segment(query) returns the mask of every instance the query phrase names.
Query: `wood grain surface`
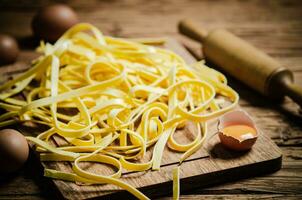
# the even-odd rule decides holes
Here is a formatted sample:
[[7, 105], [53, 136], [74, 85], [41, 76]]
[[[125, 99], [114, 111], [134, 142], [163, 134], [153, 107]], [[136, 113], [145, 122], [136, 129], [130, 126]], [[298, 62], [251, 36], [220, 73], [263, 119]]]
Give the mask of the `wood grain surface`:
[[[294, 71], [296, 81], [301, 87], [302, 83], [302, 11], [302, 1], [296, 0], [270, 0], [266, 1], [258, 0], [237, 1], [233, 0], [202, 1], [194, 0], [155, 0], [151, 1], [143, 0], [117, 0], [113, 1], [101, 0], [82, 1], [78, 0], [60, 1], [70, 4], [77, 12], [82, 21], [93, 23], [106, 34], [122, 37], [143, 37], [172, 36], [178, 39], [196, 55], [202, 57], [199, 45], [177, 34], [177, 22], [184, 17], [191, 17], [209, 29], [218, 27], [225, 28], [251, 43], [278, 60], [285, 66]], [[232, 78], [228, 76], [231, 86], [237, 90], [241, 97], [240, 105], [246, 110], [253, 115], [258, 125], [266, 134], [276, 142], [283, 152], [283, 165], [281, 170], [272, 174], [206, 188], [196, 189], [181, 194], [182, 199], [241, 199], [262, 198], [285, 199], [302, 199], [302, 119], [297, 105], [287, 98], [281, 105], [272, 103]], [[30, 20], [38, 8], [52, 2], [48, 1], [38, 1], [30, 0], [26, 1], [2, 0], [0, 4], [0, 32], [9, 33], [18, 38], [22, 51], [18, 62], [10, 67], [25, 67], [35, 56], [32, 52], [37, 43], [31, 39]], [[57, 199], [62, 198], [50, 181], [41, 176], [42, 172], [36, 159], [31, 157], [25, 167], [17, 174], [1, 177], [0, 186], [0, 199]]]

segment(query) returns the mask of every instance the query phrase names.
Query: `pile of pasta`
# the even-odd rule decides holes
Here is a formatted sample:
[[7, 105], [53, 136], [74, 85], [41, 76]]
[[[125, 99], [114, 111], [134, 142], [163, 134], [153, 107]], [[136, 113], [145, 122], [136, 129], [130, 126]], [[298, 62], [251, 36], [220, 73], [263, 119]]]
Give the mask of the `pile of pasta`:
[[[163, 153], [166, 145], [172, 150], [183, 153], [180, 159], [180, 163], [199, 149], [205, 140], [207, 133], [207, 121], [217, 117], [235, 107], [239, 98], [237, 93], [227, 85], [227, 81], [224, 75], [206, 66], [202, 61], [189, 66], [180, 56], [168, 50], [128, 40], [104, 36], [97, 28], [89, 24], [82, 23], [74, 26], [65, 33], [55, 44], [41, 43], [38, 49], [43, 55], [34, 60], [30, 69], [12, 80], [8, 81], [0, 86], [0, 108], [6, 111], [0, 118], [0, 127], [26, 122], [46, 125], [48, 129], [36, 137], [25, 137], [30, 141], [34, 143], [42, 161], [68, 161], [72, 163], [73, 173], [50, 169], [45, 169], [45, 176], [57, 179], [92, 184], [99, 184], [110, 183], [127, 190], [140, 199], [147, 199], [146, 196], [133, 187], [119, 179], [122, 175], [122, 168], [131, 171], [159, 170]], [[107, 176], [93, 173], [86, 171], [80, 167], [79, 162], [94, 162], [105, 163], [113, 166], [117, 169], [115, 173]], [[198, 131], [194, 140], [190, 143], [182, 144], [174, 140], [174, 133], [185, 126], [188, 122], [193, 123]], [[52, 137], [58, 135], [65, 140], [66, 144], [61, 146], [55, 146], [50, 143]], [[147, 162], [136, 162], [144, 157], [152, 146], [152, 158]], [[173, 176], [177, 179], [179, 171], [176, 169]], [[20, 99], [20, 92], [25, 97]], [[176, 184], [175, 191], [179, 188]]]

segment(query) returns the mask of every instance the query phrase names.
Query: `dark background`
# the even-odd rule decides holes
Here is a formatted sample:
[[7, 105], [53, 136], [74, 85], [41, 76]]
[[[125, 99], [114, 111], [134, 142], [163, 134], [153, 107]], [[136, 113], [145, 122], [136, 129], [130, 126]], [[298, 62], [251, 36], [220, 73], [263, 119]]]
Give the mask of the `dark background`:
[[[285, 66], [293, 70], [297, 84], [302, 86], [302, 1], [296, 0], [269, 1], [259, 0], [239, 1], [229, 0], [225, 1], [215, 0], [200, 1], [196, 0], [128, 0], [96, 0], [86, 1], [75, 0], [71, 1], [59, 1], [70, 5], [75, 9], [81, 21], [92, 23], [99, 28], [106, 34], [121, 37], [143, 37], [170, 36], [176, 38], [198, 56], [202, 56], [199, 45], [179, 35], [177, 31], [177, 24], [180, 19], [187, 17], [197, 20], [200, 24], [208, 29], [219, 28], [225, 28], [253, 44], [278, 60]], [[274, 104], [238, 82], [229, 77], [231, 85], [238, 91], [241, 97], [240, 105], [253, 116], [259, 127], [275, 141], [283, 152], [283, 166], [281, 170], [273, 174], [202, 189], [191, 191], [180, 196], [185, 199], [230, 199], [267, 198], [271, 197], [281, 199], [302, 199], [302, 121], [298, 106], [288, 99], [281, 105]], [[41, 7], [57, 1], [45, 1], [31, 0], [25, 1], [7, 0], [0, 2], [0, 32], [11, 34], [17, 38], [22, 48], [22, 52], [18, 61], [15, 65], [27, 65], [34, 56], [30, 25], [32, 15]], [[0, 199], [52, 199], [60, 197], [55, 188], [48, 180], [42, 177], [38, 162], [32, 157], [24, 168], [16, 175], [0, 177]]]

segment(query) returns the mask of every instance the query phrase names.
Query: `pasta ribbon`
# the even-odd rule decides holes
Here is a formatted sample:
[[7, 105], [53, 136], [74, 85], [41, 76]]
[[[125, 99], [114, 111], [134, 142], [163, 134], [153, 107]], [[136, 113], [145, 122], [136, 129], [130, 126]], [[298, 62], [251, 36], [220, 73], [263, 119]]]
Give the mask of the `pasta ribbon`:
[[[89, 24], [84, 23], [76, 25], [70, 29], [54, 44], [41, 42], [38, 51], [43, 54], [34, 61], [29, 70], [13, 79], [3, 83], [0, 87], [0, 109], [7, 111], [0, 115], [0, 128], [16, 123], [31, 122], [47, 129], [36, 137], [25, 137], [29, 141], [34, 143], [42, 161], [63, 161], [72, 163], [72, 172], [66, 172], [53, 169], [45, 169], [45, 176], [56, 179], [88, 184], [113, 184], [128, 191], [140, 199], [149, 199], [137, 189], [122, 180], [122, 170], [134, 171], [159, 170], [163, 154], [166, 147], [181, 154], [180, 163], [200, 149], [205, 141], [208, 132], [207, 122], [234, 108], [238, 104], [239, 97], [237, 93], [227, 85], [227, 80], [223, 74], [206, 66], [202, 60], [190, 66], [179, 56], [171, 51], [159, 47], [151, 46], [153, 40], [129, 40], [105, 36], [95, 27]], [[175, 139], [175, 133], [178, 129], [182, 129], [189, 123], [193, 124], [197, 131], [195, 138], [191, 142], [184, 144]], [[112, 175], [95, 174], [81, 167], [81, 162], [89, 162], [109, 165], [114, 167], [115, 171]], [[173, 193], [174, 199], [179, 199], [179, 167], [173, 170]], [[26, 99], [19, 98], [21, 92]], [[51, 142], [54, 138], [57, 146]]]

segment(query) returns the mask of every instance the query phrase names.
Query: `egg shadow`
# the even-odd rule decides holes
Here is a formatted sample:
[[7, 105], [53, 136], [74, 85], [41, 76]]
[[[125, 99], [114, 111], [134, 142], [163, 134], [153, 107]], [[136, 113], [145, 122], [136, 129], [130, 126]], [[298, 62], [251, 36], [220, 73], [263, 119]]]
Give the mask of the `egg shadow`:
[[35, 48], [39, 46], [40, 40], [32, 35], [29, 35], [27, 36], [16, 38], [18, 42], [19, 48], [25, 50], [35, 50]]
[[29, 179], [32, 179], [34, 182], [39, 188], [44, 199], [64, 199], [62, 195], [57, 188], [52, 180], [48, 178], [44, 177], [44, 168], [41, 163], [36, 152], [30, 148], [29, 158], [28, 159], [23, 168], [24, 172], [23, 176]]
[[19, 172], [13, 173], [1, 173], [0, 171], [0, 187], [3, 185], [5, 185], [12, 181], [18, 176], [21, 174]]
[[[62, 195], [59, 191], [55, 186], [52, 180], [47, 178], [43, 176], [43, 173], [44, 169], [39, 160], [35, 152], [31, 149], [30, 150], [29, 156], [22, 168], [15, 172], [9, 173], [4, 174], [4, 173], [0, 174], [0, 187], [5, 187], [10, 184], [15, 185], [19, 185], [24, 188], [24, 183], [18, 183], [24, 179], [30, 179], [29, 183], [35, 185], [35, 187], [38, 187], [39, 195], [44, 199], [64, 199]], [[15, 189], [18, 190], [18, 188]]]
[[222, 144], [218, 142], [219, 143], [217, 143], [211, 147], [209, 151], [210, 157], [215, 158], [226, 160], [232, 159], [239, 158], [247, 154], [250, 150], [244, 151], [236, 151], [225, 148]]
[[21, 168], [16, 171], [12, 172], [4, 172], [6, 173], [0, 172], [0, 186], [3, 185], [5, 185], [9, 183], [14, 181], [17, 177], [22, 176], [26, 176], [25, 169], [30, 165], [29, 163], [32, 158], [31, 154], [32, 154], [30, 151], [29, 156], [27, 160]]

